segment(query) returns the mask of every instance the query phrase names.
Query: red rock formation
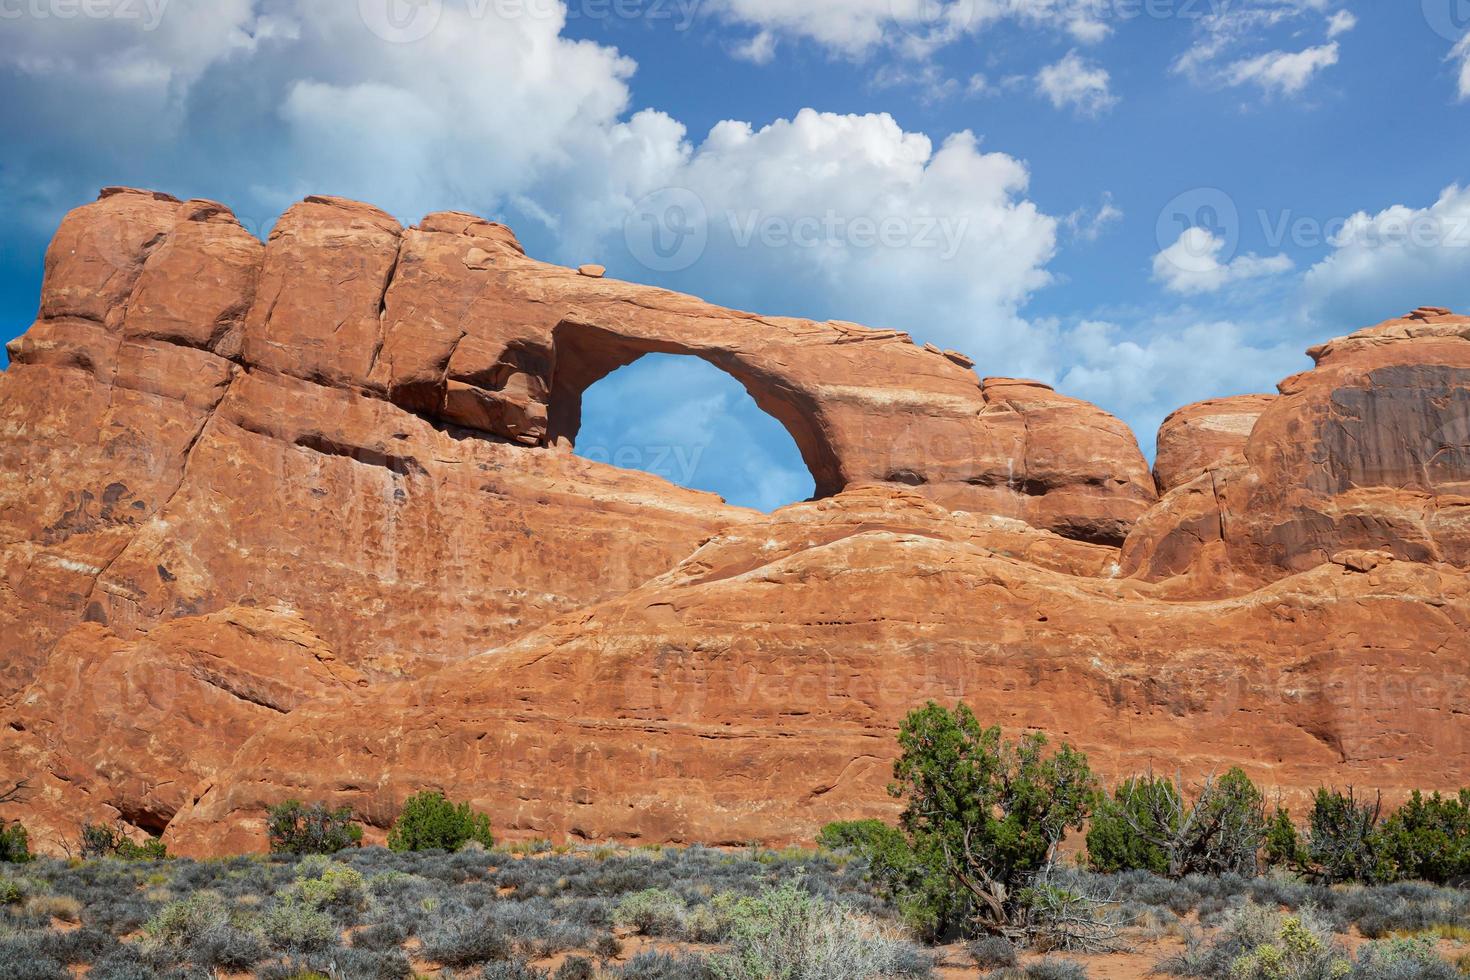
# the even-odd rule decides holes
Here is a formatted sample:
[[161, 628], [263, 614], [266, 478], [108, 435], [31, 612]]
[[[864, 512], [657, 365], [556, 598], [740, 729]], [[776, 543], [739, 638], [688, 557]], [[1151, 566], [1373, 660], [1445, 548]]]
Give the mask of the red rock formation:
[[1266, 395], [1245, 395], [1201, 402], [1179, 409], [1166, 418], [1159, 431], [1154, 472], [1159, 493], [1165, 494], [1196, 479], [1203, 474], [1240, 458], [1256, 422], [1276, 396]]
[[101, 625], [82, 624], [64, 636], [44, 668], [7, 715], [10, 731], [0, 738], [0, 770], [38, 775], [30, 787], [28, 829], [45, 843], [74, 840], [81, 819], [104, 821], [117, 815], [134, 826], [159, 833], [186, 802], [199, 780], [227, 766], [244, 740], [274, 719], [317, 697], [366, 686], [367, 680], [339, 660], [325, 643], [293, 610], [232, 607], [216, 614], [172, 620], [136, 641], [124, 641]]
[[[1180, 585], [1199, 594], [1237, 592], [1313, 568], [1344, 550], [1384, 550], [1406, 560], [1470, 567], [1470, 319], [1430, 308], [1311, 349], [1317, 367], [1280, 383], [1281, 395], [1265, 403], [1238, 454], [1225, 443], [1198, 451], [1206, 461], [1204, 473], [1174, 487], [1160, 480], [1166, 496], [1135, 528], [1124, 549], [1124, 571], [1155, 581], [1188, 574], [1192, 581]], [[1174, 481], [1186, 479], [1199, 464], [1188, 460], [1189, 434], [1179, 432], [1198, 412], [1194, 405], [1167, 421], [1159, 440], [1172, 446], [1167, 465]]]
[[1297, 796], [1322, 782], [1380, 786], [1391, 793], [1421, 784], [1452, 785], [1470, 777], [1470, 747], [1460, 713], [1470, 708], [1463, 670], [1470, 662], [1470, 576], [1450, 568], [1387, 560], [1325, 565], [1238, 600], [1174, 603], [1133, 582], [1075, 577], [1003, 557], [901, 494], [856, 491], [829, 501], [799, 505], [716, 537], [675, 570], [626, 595], [558, 620], [526, 638], [418, 681], [325, 698], [284, 717], [246, 743], [233, 766], [169, 827], [170, 845], [188, 853], [261, 847], [263, 806], [304, 784], [382, 827], [410, 792], [432, 785], [485, 808], [510, 835], [717, 842], [808, 839], [828, 820], [893, 812], [886, 795], [898, 719], [927, 699], [965, 700], [984, 718], [1017, 729], [1038, 728], [1077, 743], [1109, 777], [1161, 766], [1198, 774], [1241, 762], [1262, 783]]
[[1277, 396], [1247, 395], [1201, 402], [1178, 409], [1164, 420], [1158, 434], [1154, 475], [1162, 498], [1135, 525], [1123, 548], [1121, 563], [1122, 574], [1168, 583], [1167, 590], [1174, 598], [1207, 597], [1245, 593], [1260, 583], [1231, 567], [1225, 541], [1226, 527], [1220, 498], [1226, 482], [1243, 471], [1245, 447], [1260, 415]]
[[1417, 311], [1408, 318], [1385, 323], [1311, 350], [1318, 367], [1281, 383], [1282, 398], [1262, 414], [1246, 446], [1247, 478], [1234, 482], [1226, 502], [1233, 563], [1262, 579], [1312, 567], [1343, 549], [1385, 549], [1404, 559], [1470, 566], [1470, 319], [1447, 314], [1424, 315]]
[[[39, 321], [10, 347], [14, 365], [0, 389], [0, 449], [14, 477], [0, 486], [6, 586], [16, 595], [0, 615], [0, 694], [25, 684], [58, 636], [84, 616], [126, 632], [242, 600], [285, 601], [302, 610], [345, 655], [373, 675], [402, 676], [500, 642], [567, 609], [620, 593], [670, 566], [713, 529], [753, 516], [655, 480], [532, 449], [575, 439], [584, 388], [647, 351], [694, 353], [730, 370], [794, 434], [823, 494], [873, 479], [913, 485], [947, 506], [1018, 519], [1088, 540], [1118, 544], [1152, 499], [1142, 458], [1125, 427], [1094, 407], [1029, 386], [1021, 398], [982, 389], [971, 371], [892, 332], [732, 313], [677, 294], [589, 276], [527, 259], [509, 230], [468, 215], [434, 214], [409, 231], [376, 208], [313, 196], [286, 213], [263, 249], [222, 205], [115, 188], [66, 218], [49, 253]], [[374, 614], [338, 616], [338, 605]], [[67, 391], [60, 404], [39, 392]]]
[[[1005, 493], [987, 500], [991, 512], [1011, 513], [1008, 495], [1020, 494], [1024, 502], [1016, 515], [1037, 527], [1052, 529], [1064, 535], [1098, 543], [1120, 543], [1155, 500], [1153, 480], [1136, 451], [1137, 443], [1129, 427], [1087, 403], [1058, 394], [1040, 382], [990, 377], [982, 386], [987, 408], [981, 416], [989, 438], [973, 447], [985, 470], [997, 477], [1005, 467], [1005, 483], [968, 480]], [[977, 509], [977, 504], [966, 496], [943, 496], [939, 501], [956, 509]]]
[[[48, 255], [40, 313], [0, 380], [0, 702], [0, 761], [37, 777], [26, 818], [54, 840], [78, 819], [123, 817], [191, 853], [259, 847], [262, 806], [289, 793], [345, 802], [381, 828], [410, 791], [438, 785], [490, 809], [511, 833], [722, 841], [799, 838], [830, 818], [882, 811], [893, 732], [904, 711], [928, 698], [964, 698], [990, 719], [1073, 738], [1112, 776], [1150, 763], [1196, 771], [1237, 763], [1293, 793], [1327, 780], [1399, 788], [1470, 782], [1462, 678], [1470, 673], [1470, 322], [1430, 308], [1317, 349], [1318, 369], [1283, 383], [1281, 397], [1224, 400], [1180, 410], [1160, 432], [1159, 499], [1131, 432], [1104, 412], [1033, 382], [976, 378], [969, 358], [854, 325], [761, 317], [528, 259], [508, 229], [465, 214], [434, 214], [408, 230], [376, 208], [314, 197], [291, 209], [262, 247], [218, 204], [117, 189], [67, 217]], [[766, 516], [571, 455], [587, 386], [649, 351], [697, 355], [731, 373], [794, 435], [822, 498]]]
[[622, 592], [671, 566], [712, 530], [756, 516], [645, 476], [462, 431], [364, 395], [372, 345], [355, 354], [330, 337], [339, 320], [358, 333], [382, 297], [321, 287], [334, 276], [348, 281], [365, 262], [363, 236], [382, 245], [385, 219], [365, 206], [308, 203], [296, 208], [264, 249], [219, 205], [131, 192], [112, 192], [67, 217], [48, 254], [40, 320], [9, 347], [13, 362], [0, 386], [0, 697], [31, 681], [59, 636], [85, 618], [129, 636], [175, 617], [217, 610], [238, 602], [287, 603], [300, 610], [342, 656], [373, 677], [403, 676], [506, 640], [564, 611]]

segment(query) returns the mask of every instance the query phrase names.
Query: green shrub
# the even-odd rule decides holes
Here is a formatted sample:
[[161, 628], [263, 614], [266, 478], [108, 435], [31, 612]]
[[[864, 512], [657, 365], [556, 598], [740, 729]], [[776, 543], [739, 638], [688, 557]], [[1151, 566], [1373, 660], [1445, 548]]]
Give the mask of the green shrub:
[[861, 855], [871, 849], [875, 841], [888, 835], [897, 833], [893, 828], [877, 819], [864, 819], [862, 820], [833, 822], [824, 826], [818, 834], [817, 842], [820, 847], [834, 851], [850, 851]]
[[119, 858], [126, 861], [156, 861], [165, 860], [168, 856], [166, 847], [161, 839], [151, 837], [141, 844], [126, 839], [120, 842], [116, 853]]
[[1461, 974], [1457, 969], [1438, 955], [1433, 939], [1420, 938], [1399, 938], [1369, 943], [1359, 951], [1357, 962], [1351, 974], [1352, 980], [1456, 980]]
[[932, 960], [908, 941], [887, 932], [868, 919], [840, 905], [832, 905], [807, 893], [796, 880], [789, 880], [779, 887], [734, 904], [727, 951], [709, 959], [709, 971], [720, 980], [796, 980], [800, 978], [837, 978], [852, 980], [904, 977], [926, 977], [932, 974]]
[[331, 948], [339, 943], [339, 929], [327, 912], [297, 895], [281, 897], [265, 914], [262, 920], [263, 931], [271, 946], [279, 950], [295, 952], [314, 952]]
[[18, 822], [7, 825], [0, 824], [0, 863], [24, 863], [34, 860], [29, 848], [29, 838], [27, 830]]
[[1381, 820], [1381, 800], [1357, 800], [1355, 793], [1321, 789], [1316, 794], [1305, 841], [1285, 811], [1279, 807], [1267, 828], [1264, 857], [1268, 865], [1300, 869], [1327, 883], [1383, 884], [1399, 880], [1418, 880], [1442, 885], [1470, 876], [1470, 789], [1461, 790], [1457, 796], [1445, 797], [1437, 792], [1428, 796], [1418, 791], [1386, 820]]
[[149, 837], [143, 844], [136, 843], [126, 836], [122, 829], [101, 824], [84, 824], [81, 833], [81, 856], [85, 859], [114, 857], [127, 861], [156, 861], [168, 858], [166, 848], [161, 839]]
[[1263, 853], [1264, 862], [1270, 867], [1295, 868], [1303, 866], [1307, 860], [1305, 849], [1299, 833], [1289, 814], [1285, 809], [1278, 806], [1267, 825]]
[[393, 851], [417, 851], [434, 849], [453, 851], [472, 841], [488, 848], [493, 846], [489, 816], [472, 810], [468, 804], [453, 805], [440, 791], [425, 791], [409, 797], [389, 832], [388, 845]]
[[367, 902], [366, 884], [363, 875], [353, 867], [320, 856], [312, 856], [299, 863], [297, 879], [280, 893], [285, 899], [298, 901], [313, 908], [334, 911], [341, 911], [363, 908]]
[[113, 828], [106, 825], [86, 823], [82, 827], [80, 839], [80, 851], [82, 859], [93, 859], [111, 856], [115, 852], [119, 835]]
[[1394, 872], [1380, 833], [1381, 801], [1377, 799], [1372, 803], [1357, 800], [1351, 788], [1346, 794], [1324, 788], [1317, 791], [1314, 801], [1306, 847], [1308, 870], [1326, 883], [1353, 882], [1375, 884], [1393, 880]]
[[205, 959], [210, 965], [227, 969], [244, 969], [265, 956], [265, 943], [276, 950], [298, 953], [315, 953], [338, 945], [341, 928], [332, 913], [366, 906], [363, 875], [353, 868], [321, 858], [309, 858], [298, 865], [299, 876], [278, 893], [272, 905], [261, 915], [252, 910], [235, 909], [218, 893], [204, 890], [167, 906], [144, 928], [152, 946], [187, 952], [196, 960]]
[[1383, 857], [1393, 864], [1398, 877], [1443, 884], [1470, 874], [1470, 789], [1462, 789], [1457, 797], [1443, 798], [1438, 792], [1427, 798], [1417, 791], [1384, 824], [1380, 833]]
[[320, 803], [308, 805], [293, 799], [268, 808], [267, 827], [270, 851], [274, 853], [297, 854], [329, 854], [360, 845], [363, 834], [362, 826], [353, 822], [350, 807], [330, 810]]
[[1159, 965], [1157, 972], [1186, 976], [1240, 980], [1341, 980], [1351, 972], [1353, 965], [1347, 954], [1334, 942], [1331, 929], [1309, 908], [1285, 916], [1276, 909], [1250, 904], [1229, 912], [1208, 944], [1194, 939], [1185, 953], [1169, 958]]
[[1049, 756], [1046, 737], [1036, 732], [1011, 743], [1003, 738], [999, 727], [983, 728], [963, 703], [952, 712], [932, 702], [908, 715], [898, 733], [901, 755], [894, 767], [895, 780], [889, 791], [907, 803], [900, 820], [920, 869], [920, 885], [904, 912], [911, 919], [933, 917], [926, 931], [937, 932], [954, 925], [985, 932], [1008, 926], [1019, 910], [1015, 894], [1048, 862], [1068, 829], [1080, 830], [1091, 810], [1098, 788], [1084, 756], [1065, 744]]
[[1232, 963], [1230, 974], [1232, 980], [1337, 980], [1347, 975], [1352, 967], [1351, 961], [1334, 942], [1329, 932], [1306, 917], [1294, 915], [1282, 916], [1275, 936], [1270, 941], [1251, 948]]
[[1156, 841], [1172, 837], [1178, 829], [1176, 815], [1181, 808], [1177, 792], [1171, 780], [1149, 776], [1129, 778], [1116, 787], [1112, 799], [1099, 798], [1086, 839], [1088, 864], [1095, 870], [1106, 873], [1143, 869], [1163, 876], [1169, 872], [1169, 855]]
[[864, 860], [867, 866], [866, 877], [881, 896], [897, 905], [912, 927], [922, 934], [930, 934], [939, 927], [939, 909], [945, 904], [940, 893], [947, 891], [948, 882], [922, 866], [903, 831], [875, 819], [830, 823], [818, 835], [818, 844], [829, 850], [853, 853]]
[[650, 936], [675, 936], [683, 931], [686, 914], [686, 903], [677, 895], [662, 888], [651, 888], [623, 896], [612, 916], [615, 924], [636, 929], [639, 933]]
[[[41, 890], [34, 881], [21, 877], [12, 877], [8, 875], [0, 875], [0, 906], [17, 906], [22, 904], [32, 895]], [[0, 934], [3, 934], [3, 927], [0, 927]]]
[[709, 902], [690, 909], [684, 917], [682, 928], [683, 937], [691, 942], [702, 943], [719, 943], [725, 940], [733, 920], [733, 909], [739, 897], [729, 892], [722, 892], [713, 897]]
[[230, 926], [232, 922], [231, 908], [223, 896], [213, 891], [199, 891], [183, 899], [172, 902], [162, 908], [144, 927], [145, 940], [149, 945], [177, 950], [187, 949], [208, 932]]
[[1180, 845], [1170, 860], [1178, 874], [1196, 874], [1219, 875], [1233, 873], [1252, 878], [1258, 871], [1258, 854], [1264, 842], [1266, 829], [1264, 796], [1242, 769], [1233, 768], [1215, 780], [1207, 780], [1197, 796], [1192, 811], [1186, 819], [1194, 822], [1180, 834]]
[[1179, 782], [1147, 775], [1127, 780], [1117, 787], [1112, 800], [1099, 803], [1087, 838], [1089, 862], [1099, 871], [1147, 870], [1176, 879], [1192, 874], [1215, 875], [1229, 873], [1254, 876], [1257, 871], [1257, 856], [1266, 832], [1262, 794], [1243, 771], [1235, 767], [1220, 777], [1208, 777], [1190, 800]]

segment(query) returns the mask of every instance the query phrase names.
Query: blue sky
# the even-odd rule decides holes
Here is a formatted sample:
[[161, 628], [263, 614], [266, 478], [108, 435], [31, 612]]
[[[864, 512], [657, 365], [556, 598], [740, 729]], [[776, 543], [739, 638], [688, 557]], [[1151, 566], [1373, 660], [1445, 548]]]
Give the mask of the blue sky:
[[[0, 124], [0, 334], [18, 336], [34, 316], [44, 246], [61, 215], [111, 183], [221, 199], [262, 236], [280, 211], [309, 192], [369, 199], [411, 223], [432, 209], [466, 209], [510, 222], [535, 256], [561, 262], [602, 261], [614, 276], [683, 289], [735, 307], [896, 327], [975, 356], [979, 373], [1039, 377], [1122, 416], [1150, 452], [1158, 421], [1181, 403], [1261, 389], [1306, 366], [1306, 346], [1425, 304], [1470, 308], [1470, 0], [396, 0], [0, 0]], [[628, 367], [590, 390], [579, 446], [758, 507], [802, 498], [811, 484], [787, 436], [730, 379], [685, 359], [655, 358]]]

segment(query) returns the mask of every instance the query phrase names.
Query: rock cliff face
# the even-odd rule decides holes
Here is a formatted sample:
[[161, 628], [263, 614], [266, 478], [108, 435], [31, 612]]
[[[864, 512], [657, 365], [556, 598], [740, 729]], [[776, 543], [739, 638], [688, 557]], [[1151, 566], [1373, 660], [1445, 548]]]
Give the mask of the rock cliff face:
[[[761, 317], [528, 259], [510, 230], [463, 213], [433, 214], [410, 230], [374, 207], [315, 197], [289, 210], [262, 246], [221, 205], [117, 188], [68, 216], [48, 253], [38, 322], [12, 345], [0, 386], [0, 767], [34, 776], [24, 812], [44, 843], [74, 835], [78, 820], [121, 818], [191, 854], [261, 848], [263, 807], [291, 795], [351, 805], [379, 832], [411, 791], [438, 786], [488, 809], [508, 834], [727, 842], [805, 838], [829, 818], [883, 813], [893, 731], [906, 711], [927, 699], [962, 700], [1008, 727], [1040, 727], [1081, 744], [1111, 777], [1151, 764], [1198, 773], [1238, 763], [1291, 795], [1328, 781], [1400, 789], [1470, 782], [1470, 386], [1470, 321], [1431, 308], [1314, 349], [1318, 367], [1263, 395], [1182, 408], [1163, 425], [1155, 474], [1120, 421], [1036, 382], [978, 377], [969, 358], [854, 325]], [[792, 434], [815, 478], [818, 499], [765, 515], [572, 455], [587, 387], [648, 352], [693, 354], [729, 372]]]
[[[1426, 308], [1312, 349], [1316, 369], [1282, 381], [1278, 398], [1234, 399], [1185, 408], [1166, 421], [1160, 436], [1159, 475], [1163, 499], [1136, 526], [1123, 550], [1125, 571], [1153, 581], [1175, 580], [1176, 587], [1216, 594], [1239, 591], [1320, 565], [1342, 550], [1382, 550], [1402, 560], [1470, 567], [1470, 320], [1438, 308]], [[1242, 418], [1257, 417], [1244, 436]]]

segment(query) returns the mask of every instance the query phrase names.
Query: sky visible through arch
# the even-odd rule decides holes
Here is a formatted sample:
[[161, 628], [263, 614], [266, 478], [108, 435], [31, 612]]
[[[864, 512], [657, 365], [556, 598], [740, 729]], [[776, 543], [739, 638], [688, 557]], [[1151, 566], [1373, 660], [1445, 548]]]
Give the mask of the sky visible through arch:
[[[61, 216], [110, 183], [222, 200], [262, 237], [280, 211], [310, 192], [371, 200], [410, 224], [431, 210], [471, 210], [512, 224], [533, 256], [566, 263], [601, 262], [617, 277], [680, 289], [735, 308], [888, 326], [973, 355], [980, 374], [1037, 377], [1122, 416], [1150, 452], [1157, 423], [1176, 406], [1206, 397], [1272, 389], [1280, 378], [1308, 366], [1306, 346], [1425, 304], [1470, 310], [1470, 0], [503, 0], [0, 0], [0, 200], [0, 336], [18, 336], [34, 317], [45, 245]], [[638, 405], [620, 439], [634, 447], [659, 439], [697, 450], [703, 414], [663, 397], [637, 365], [606, 380], [618, 402]], [[725, 467], [714, 490], [744, 500], [810, 477], [780, 449], [755, 406], [733, 399], [718, 422], [727, 439], [747, 435], [770, 470]]]
[[682, 486], [717, 493], [733, 504], [766, 511], [812, 497], [815, 484], [792, 437], [777, 420], [761, 411], [738, 380], [694, 356], [648, 354], [589, 387], [583, 396], [582, 424], [576, 440], [576, 454], [592, 460], [649, 472]]

